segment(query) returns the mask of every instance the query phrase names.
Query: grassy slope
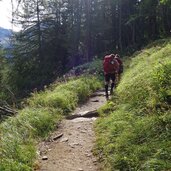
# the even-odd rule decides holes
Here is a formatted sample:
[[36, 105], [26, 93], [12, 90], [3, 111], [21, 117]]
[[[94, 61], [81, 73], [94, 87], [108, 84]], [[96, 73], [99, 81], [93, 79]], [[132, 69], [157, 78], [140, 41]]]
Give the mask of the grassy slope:
[[159, 41], [161, 42], [156, 42], [134, 56], [128, 61], [129, 67], [125, 72], [120, 83], [117, 88], [115, 96], [112, 101], [107, 104], [100, 111], [102, 117], [97, 122], [96, 128], [97, 134], [97, 147], [96, 152], [102, 156], [101, 160], [104, 162], [104, 171], [113, 170], [138, 170], [149, 171], [154, 170], [158, 171], [163, 170], [171, 170], [171, 105], [170, 107], [171, 99], [171, 43], [168, 41]]
[[79, 103], [84, 102], [91, 93], [98, 89], [102, 86], [100, 81], [96, 77], [90, 76], [92, 77], [81, 78], [74, 80], [68, 82], [68, 83], [58, 85], [53, 85], [53, 89], [49, 89], [43, 92], [33, 94], [31, 98], [27, 99], [27, 106], [19, 112], [19, 114], [15, 117], [10, 118], [3, 122], [0, 126], [0, 171], [31, 171], [34, 164], [33, 164], [36, 157], [36, 147], [37, 141], [41, 138], [47, 137], [48, 133], [54, 129], [64, 115], [68, 115], [77, 105]]

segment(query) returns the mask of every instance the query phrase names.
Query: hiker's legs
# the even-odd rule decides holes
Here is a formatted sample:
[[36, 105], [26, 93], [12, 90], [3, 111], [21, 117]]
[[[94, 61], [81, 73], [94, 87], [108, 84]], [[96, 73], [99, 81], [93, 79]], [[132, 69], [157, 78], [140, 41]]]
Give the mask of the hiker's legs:
[[105, 91], [106, 99], [110, 98], [109, 97], [108, 92], [109, 83], [110, 81], [110, 76], [111, 75], [107, 74], [105, 76]]
[[110, 84], [106, 83], [105, 84], [105, 95], [107, 100], [109, 98], [108, 89], [108, 85]]
[[110, 92], [111, 96], [113, 94], [113, 90], [115, 86], [115, 81], [116, 77], [115, 74], [111, 74], [111, 80], [112, 80]]
[[115, 84], [113, 81], [111, 84], [111, 87], [110, 94], [113, 95], [113, 91]]

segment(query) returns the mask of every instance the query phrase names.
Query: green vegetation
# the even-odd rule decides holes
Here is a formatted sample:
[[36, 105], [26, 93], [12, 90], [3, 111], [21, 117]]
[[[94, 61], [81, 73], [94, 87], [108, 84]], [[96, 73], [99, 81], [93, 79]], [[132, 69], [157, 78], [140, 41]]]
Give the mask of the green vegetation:
[[[10, 38], [10, 45], [7, 49], [0, 46], [0, 107], [7, 107], [11, 108], [20, 106], [19, 103], [31, 93], [35, 88], [39, 91], [50, 84], [73, 68], [86, 70], [86, 74], [92, 75], [97, 74], [102, 75], [101, 68], [102, 60], [96, 60], [91, 64], [90, 62], [94, 60], [96, 55], [100, 58], [109, 53], [131, 54], [140, 49], [145, 45], [152, 41], [162, 38], [166, 38], [170, 36], [171, 21], [171, 0], [107, 0], [93, 0], [89, 1], [79, 0], [74, 1], [64, 0], [23, 0], [16, 0], [16, 4], [11, 0], [13, 25], [21, 25], [22, 30], [18, 32], [13, 32]], [[111, 170], [115, 168], [121, 170], [166, 170], [171, 168], [169, 163], [170, 159], [170, 143], [169, 139], [170, 133], [170, 126], [171, 82], [171, 63], [169, 59], [171, 56], [171, 45], [169, 41], [157, 42], [143, 50], [131, 59], [126, 61], [126, 65], [130, 66], [124, 74], [122, 79], [116, 90], [116, 94], [112, 101], [101, 109], [102, 116], [111, 114], [107, 117], [102, 118], [98, 121], [97, 130], [99, 138], [98, 142], [98, 149], [103, 152], [105, 166]], [[0, 155], [1, 161], [0, 170], [30, 170], [35, 156], [35, 143], [39, 137], [46, 137], [49, 131], [53, 130], [55, 123], [60, 120], [61, 116], [67, 115], [75, 108], [77, 104], [83, 102], [96, 89], [101, 86], [99, 80], [81, 78], [58, 86], [54, 85], [49, 89], [44, 92], [35, 93], [26, 101], [26, 106], [16, 117], [8, 119], [0, 125], [1, 130]], [[105, 139], [102, 134], [106, 134]], [[79, 64], [85, 64], [80, 67]]]
[[103, 71], [102, 64], [103, 59], [95, 58], [94, 59], [94, 60], [90, 62], [86, 63], [82, 65], [80, 65], [76, 67], [75, 66], [75, 70], [79, 70], [82, 71], [87, 74], [93, 74], [99, 76], [97, 77], [101, 77], [103, 75]]
[[116, 89], [116, 93], [112, 100], [99, 110], [102, 116], [97, 122], [96, 129], [98, 135], [96, 153], [102, 155], [101, 159], [103, 162], [105, 171], [116, 170], [126, 171], [124, 170], [162, 171], [171, 169], [171, 94], [171, 41], [157, 41], [131, 58], [129, 62], [129, 67], [125, 72], [120, 83]]
[[9, 99], [11, 95], [8, 89], [8, 85], [7, 80], [9, 70], [8, 61], [4, 56], [5, 56], [5, 52], [0, 46], [0, 97], [1, 101], [0, 99], [0, 104], [3, 103], [4, 100], [9, 100]]
[[18, 116], [10, 118], [3, 122], [0, 126], [0, 134], [1, 138], [0, 145], [0, 171], [31, 171], [36, 157], [36, 144], [40, 138], [46, 138], [49, 132], [53, 130], [59, 122], [63, 116], [68, 114], [75, 108], [77, 104], [82, 102], [86, 100], [89, 95], [94, 91], [102, 86], [100, 81], [94, 77], [87, 77], [85, 78], [80, 78], [76, 80], [72, 80], [67, 83], [58, 85], [52, 85], [51, 89], [47, 89], [46, 91], [38, 93], [34, 93], [27, 101], [27, 105], [24, 109], [20, 110]]
[[[86, 62], [91, 62], [95, 56], [102, 57], [108, 53], [131, 54], [150, 42], [160, 38], [170, 36], [171, 20], [171, 4], [170, 0], [92, 0], [88, 1], [80, 0], [75, 1], [65, 0], [23, 0], [25, 1], [16, 0], [17, 6], [13, 10], [13, 20], [16, 25], [19, 24], [22, 30], [19, 32], [14, 33], [11, 39], [11, 45], [8, 56], [12, 56], [11, 60], [9, 76], [10, 89], [17, 97], [26, 96], [35, 88], [42, 89], [44, 85], [47, 85], [51, 83], [58, 77], [64, 74], [70, 69]], [[34, 17], [34, 23], [32, 20]]]

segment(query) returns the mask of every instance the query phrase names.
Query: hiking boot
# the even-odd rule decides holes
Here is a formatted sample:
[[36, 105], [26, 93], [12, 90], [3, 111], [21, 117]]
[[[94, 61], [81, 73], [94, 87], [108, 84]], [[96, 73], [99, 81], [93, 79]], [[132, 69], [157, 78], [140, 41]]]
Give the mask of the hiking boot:
[[110, 95], [106, 94], [106, 100], [109, 100], [109, 96]]

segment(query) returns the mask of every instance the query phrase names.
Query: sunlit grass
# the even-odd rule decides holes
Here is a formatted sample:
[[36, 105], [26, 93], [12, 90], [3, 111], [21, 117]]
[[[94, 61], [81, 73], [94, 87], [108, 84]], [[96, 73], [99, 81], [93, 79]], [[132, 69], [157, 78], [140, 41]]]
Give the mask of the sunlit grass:
[[[151, 170], [162, 171], [171, 169], [171, 130], [171, 105], [170, 107], [171, 91], [171, 43], [167, 41], [167, 42], [161, 44], [160, 42], [156, 43], [152, 46], [152, 45], [138, 53], [129, 61], [129, 66], [123, 75], [122, 79], [115, 93], [115, 98], [113, 98], [113, 102], [108, 103], [105, 107], [102, 108], [100, 112], [103, 117], [97, 121], [96, 129], [97, 135], [97, 144], [95, 152], [102, 155], [102, 159], [104, 166], [104, 170], [112, 171], [113, 170], [131, 170], [135, 171], [140, 170], [147, 171]], [[103, 116], [107, 115], [107, 117]]]
[[80, 78], [76, 80], [69, 81], [68, 83], [63, 83], [57, 86], [53, 85], [53, 89], [47, 89], [46, 91], [32, 94], [32, 96], [28, 99], [26, 103], [27, 105], [24, 109], [20, 110], [17, 116], [9, 118], [0, 125], [0, 162], [0, 171], [31, 171], [33, 167], [34, 162], [37, 156], [36, 153], [36, 145], [40, 138], [46, 138], [50, 132], [54, 130], [59, 122], [65, 115], [70, 115], [71, 111], [75, 109], [78, 104], [84, 102], [91, 94], [93, 92], [98, 89], [102, 87], [101, 81], [94, 77], [87, 77], [85, 78]]

